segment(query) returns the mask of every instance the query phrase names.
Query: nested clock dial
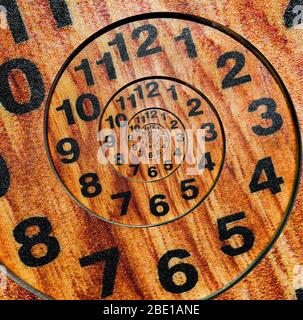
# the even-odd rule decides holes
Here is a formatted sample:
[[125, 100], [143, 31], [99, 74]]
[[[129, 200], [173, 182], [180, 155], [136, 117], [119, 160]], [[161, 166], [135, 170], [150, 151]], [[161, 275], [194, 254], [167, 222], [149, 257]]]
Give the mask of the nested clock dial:
[[[4, 62], [0, 67], [1, 92], [5, 92], [6, 98], [1, 101], [6, 113], [3, 121], [6, 126], [12, 117], [23, 117], [30, 128], [33, 120], [42, 121], [44, 111], [44, 138], [37, 134], [33, 140], [24, 136], [15, 149], [20, 165], [11, 170], [13, 152], [6, 146], [0, 159], [1, 237], [6, 249], [0, 252], [0, 260], [30, 287], [46, 296], [61, 299], [198, 299], [216, 296], [245, 276], [269, 250], [284, 226], [295, 198], [298, 181], [301, 152], [297, 118], [288, 93], [280, 77], [262, 54], [247, 41], [232, 31], [209, 20], [182, 14], [162, 13], [137, 16], [116, 22], [92, 35], [74, 51], [60, 69], [49, 91], [45, 109], [39, 113], [29, 101], [21, 103], [14, 95], [9, 77], [17, 71], [25, 76], [36, 103], [43, 98], [41, 76], [30, 61]], [[31, 150], [34, 165], [27, 171], [20, 155], [24, 149]], [[23, 179], [33, 181], [28, 188], [32, 195], [16, 186]], [[46, 152], [50, 164], [37, 161]], [[16, 124], [18, 135], [26, 130]]]

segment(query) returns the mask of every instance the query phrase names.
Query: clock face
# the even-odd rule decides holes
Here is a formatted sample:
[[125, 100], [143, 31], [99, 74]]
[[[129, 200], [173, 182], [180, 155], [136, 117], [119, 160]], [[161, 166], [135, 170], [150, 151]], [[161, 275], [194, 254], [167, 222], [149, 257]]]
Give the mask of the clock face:
[[[50, 89], [44, 112], [44, 149], [41, 142], [36, 148], [32, 139], [20, 129], [18, 142], [14, 149], [19, 160], [23, 149], [32, 150], [34, 157], [47, 153], [50, 165], [36, 175], [34, 166], [26, 176], [19, 177], [17, 165], [12, 173], [9, 166], [15, 159], [0, 157], [0, 194], [2, 203], [0, 236], [5, 244], [0, 260], [30, 288], [46, 296], [59, 299], [202, 299], [216, 296], [245, 276], [269, 250], [284, 226], [293, 204], [298, 184], [301, 155], [300, 137], [296, 115], [287, 90], [275, 70], [260, 52], [244, 39], [230, 30], [209, 20], [188, 15], [168, 13], [135, 16], [112, 24], [92, 35], [73, 52], [61, 68]], [[31, 119], [35, 106], [43, 101], [45, 92], [40, 73], [28, 59], [14, 59], [0, 65], [1, 101], [7, 113], [26, 118], [28, 127], [34, 125]], [[9, 76], [17, 72], [16, 77], [25, 77], [31, 94], [28, 101], [18, 101]], [[16, 192], [12, 186], [23, 179], [32, 181], [32, 210], [23, 210], [22, 202], [26, 200], [26, 190]], [[58, 180], [48, 187], [46, 175]]]
[[[225, 142], [223, 127], [217, 111], [205, 95], [190, 85], [177, 79], [162, 76], [142, 78], [135, 80], [116, 90], [113, 96], [104, 104], [100, 100], [98, 92], [102, 92], [102, 81], [99, 88], [95, 84], [76, 99], [77, 109], [81, 119], [76, 121], [72, 112], [69, 96], [71, 85], [61, 87], [60, 82], [53, 87], [46, 123], [46, 134], [50, 159], [58, 177], [72, 197], [88, 211], [105, 220], [122, 225], [142, 227], [154, 226], [169, 222], [181, 217], [198, 207], [209, 194], [216, 184], [224, 162]], [[66, 97], [63, 107], [57, 99], [57, 96]], [[74, 175], [76, 169], [80, 174]], [[102, 183], [101, 176], [106, 183]]]

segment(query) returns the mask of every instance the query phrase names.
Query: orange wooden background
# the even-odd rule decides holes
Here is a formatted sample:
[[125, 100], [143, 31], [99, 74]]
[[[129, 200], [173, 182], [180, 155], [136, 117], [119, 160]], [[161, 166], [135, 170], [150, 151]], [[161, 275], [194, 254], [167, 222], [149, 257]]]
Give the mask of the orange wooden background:
[[[202, 16], [220, 23], [232, 29], [247, 39], [262, 52], [273, 65], [282, 78], [290, 93], [298, 114], [301, 126], [303, 125], [303, 100], [302, 96], [303, 78], [303, 30], [293, 29], [287, 29], [283, 22], [283, 15], [289, 0], [282, 0], [278, 1], [248, 0], [211, 1], [205, 0], [151, 0], [147, 1], [123, 0], [97, 0], [67, 1], [74, 21], [73, 25], [60, 32], [61, 39], [57, 38], [57, 30], [53, 22], [44, 20], [49, 14], [49, 8], [46, 0], [39, 0], [39, 5], [33, 6], [32, 1], [19, 0], [18, 3], [24, 15], [23, 18], [28, 28], [31, 41], [41, 41], [39, 37], [45, 36], [49, 41], [42, 42], [50, 46], [55, 45], [56, 40], [64, 42], [64, 37], [68, 38], [71, 32], [78, 35], [74, 40], [74, 47], [78, 46], [87, 37], [99, 29], [113, 22], [129, 16], [148, 12], [163, 11], [182, 12]], [[222, 295], [217, 299], [294, 299], [294, 282], [296, 266], [303, 265], [303, 253], [301, 241], [303, 233], [303, 216], [302, 201], [303, 191], [301, 187], [294, 210], [280, 238], [267, 256], [244, 280]], [[35, 296], [29, 293], [10, 280], [6, 290], [0, 289], [0, 299], [35, 299]], [[22, 55], [22, 48], [15, 52], [7, 52], [7, 56]], [[68, 49], [62, 55], [62, 63], [70, 53]], [[84, 8], [93, 14], [91, 16], [83, 15]], [[45, 30], [35, 35], [35, 31], [39, 26]], [[46, 46], [40, 50], [48, 50]]]

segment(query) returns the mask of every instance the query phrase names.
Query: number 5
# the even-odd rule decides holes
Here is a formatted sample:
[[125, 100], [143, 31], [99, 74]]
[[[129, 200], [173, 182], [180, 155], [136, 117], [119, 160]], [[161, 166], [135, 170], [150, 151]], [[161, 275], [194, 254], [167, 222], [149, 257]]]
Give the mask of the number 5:
[[234, 248], [230, 245], [225, 245], [220, 248], [226, 254], [230, 256], [236, 256], [244, 253], [249, 251], [253, 246], [255, 239], [253, 232], [249, 229], [245, 227], [240, 226], [236, 226], [229, 229], [227, 229], [227, 225], [234, 222], [244, 219], [246, 217], [244, 212], [240, 212], [223, 218], [218, 219], [219, 238], [221, 242], [222, 241], [230, 239], [233, 235], [238, 235], [242, 236], [243, 240], [243, 246], [236, 248]]

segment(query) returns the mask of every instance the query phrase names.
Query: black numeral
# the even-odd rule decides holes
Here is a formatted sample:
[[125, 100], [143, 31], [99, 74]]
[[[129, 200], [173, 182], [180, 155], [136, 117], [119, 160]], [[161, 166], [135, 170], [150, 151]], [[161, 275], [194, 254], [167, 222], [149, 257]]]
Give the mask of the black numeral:
[[297, 300], [301, 300], [299, 301], [303, 300], [303, 288], [299, 288], [301, 289], [298, 289], [295, 291]]
[[[0, 0], [0, 5], [5, 7], [7, 14], [7, 21], [13, 36], [14, 41], [18, 44], [25, 41], [29, 39], [27, 31], [25, 26], [20, 12], [16, 0]], [[72, 21], [68, 7], [65, 0], [49, 0], [50, 7], [52, 11], [54, 17], [57, 23], [57, 27], [60, 28], [72, 24]]]
[[114, 135], [108, 135], [104, 137], [106, 138], [105, 139], [104, 144], [106, 144], [106, 146], [110, 148], [115, 146], [116, 142], [116, 139]]
[[171, 130], [178, 129], [178, 121], [177, 120], [174, 120], [170, 121], [171, 129], [170, 127]]
[[[18, 58], [17, 59], [11, 60], [5, 63], [0, 66], [0, 101], [3, 105], [5, 109], [11, 113], [18, 115], [25, 114], [39, 108], [41, 105], [45, 97], [45, 89], [43, 80], [41, 74], [39, 70], [35, 64], [29, 60]], [[18, 103], [15, 99], [11, 90], [9, 82], [9, 75], [13, 69], [21, 70], [26, 77], [29, 86], [30, 92], [30, 98], [28, 102], [24, 103]]]
[[245, 65], [245, 56], [241, 53], [236, 51], [233, 51], [225, 53], [223, 55], [219, 57], [217, 64], [218, 69], [219, 68], [224, 68], [228, 60], [232, 59], [236, 61], [235, 65], [226, 76], [223, 81], [222, 84], [222, 88], [225, 89], [243, 84], [251, 81], [251, 76], [247, 75], [236, 78], [235, 77], [241, 72]]
[[152, 166], [153, 167], [149, 167], [148, 172], [148, 176], [152, 178], [154, 178], [158, 176], [158, 171], [157, 173], [156, 167]]
[[170, 88], [167, 89], [167, 91], [170, 91], [172, 96], [173, 100], [178, 100], [178, 97], [177, 92], [175, 86], [176, 85], [171, 85]]
[[[281, 192], [281, 188], [280, 185], [284, 183], [284, 181], [282, 177], [277, 177], [272, 161], [273, 160], [269, 157], [262, 159], [258, 161], [256, 168], [249, 186], [251, 193], [252, 193], [267, 189], [270, 189], [271, 193], [274, 194]], [[262, 182], [258, 182], [262, 179], [261, 178], [263, 171], [267, 177], [267, 181]]]
[[203, 114], [203, 111], [198, 109], [201, 107], [201, 100], [196, 98], [195, 98], [188, 100], [187, 105], [188, 107], [192, 107], [188, 114], [189, 117], [195, 116]]
[[113, 116], [108, 116], [110, 117], [104, 120], [107, 121], [108, 121], [110, 125], [111, 129], [114, 129], [116, 124], [117, 127], [122, 127], [127, 125], [127, 116], [124, 114], [117, 114], [113, 120]]
[[[160, 282], [166, 291], [177, 294], [183, 293], [189, 291], [194, 288], [198, 281], [198, 273], [194, 266], [190, 264], [182, 262], [169, 267], [170, 260], [175, 258], [184, 259], [190, 257], [190, 255], [186, 250], [178, 249], [175, 250], [168, 251], [168, 252], [162, 256], [158, 263], [158, 273]], [[185, 275], [186, 279], [185, 283], [181, 284], [176, 284], [174, 281], [174, 275], [177, 273], [182, 273]]]
[[28, 34], [18, 7], [16, 0], [0, 0], [0, 5], [5, 7], [7, 12], [7, 22], [12, 33], [13, 38], [16, 44], [29, 40]]
[[70, 102], [71, 101], [67, 99], [65, 100], [64, 100], [62, 105], [56, 108], [56, 111], [64, 111], [65, 113], [66, 118], [69, 125], [75, 124], [75, 119], [73, 114], [72, 107]]
[[117, 45], [117, 49], [118, 48], [121, 60], [125, 62], [125, 61], [129, 61], [129, 57], [126, 46], [123, 35], [122, 33], [117, 33], [115, 39], [110, 42], [108, 42], [108, 45], [111, 46]]
[[115, 156], [115, 164], [119, 166], [120, 166], [126, 163], [123, 153], [117, 153]]
[[80, 65], [75, 67], [75, 71], [83, 71], [84, 73], [85, 79], [88, 86], [93, 86], [94, 84], [94, 80], [90, 65], [88, 59], [83, 59]]
[[100, 183], [99, 182], [99, 177], [94, 173], [87, 173], [80, 177], [79, 181], [82, 186], [81, 191], [81, 192], [84, 197], [91, 198], [98, 196], [102, 191], [102, 187]]
[[143, 86], [139, 85], [135, 88], [134, 87], [134, 91], [138, 93], [138, 96], [141, 100], [144, 99], [144, 95], [143, 92], [142, 87]]
[[0, 197], [2, 197], [8, 192], [10, 185], [10, 174], [9, 169], [5, 160], [1, 155], [0, 158]]
[[113, 294], [117, 272], [118, 265], [120, 256], [119, 250], [117, 247], [109, 249], [84, 257], [79, 260], [81, 267], [85, 267], [101, 262], [105, 262], [105, 266], [103, 274], [102, 283], [102, 287], [101, 298], [105, 298]]
[[150, 98], [157, 97], [155, 96], [160, 96], [160, 94], [158, 90], [159, 90], [159, 86], [157, 82], [153, 81], [146, 84], [146, 89], [149, 90], [147, 97]]
[[96, 63], [97, 65], [104, 64], [106, 69], [109, 80], [112, 80], [117, 79], [116, 71], [115, 68], [111, 53], [110, 52], [106, 52], [100, 60], [96, 61]]
[[218, 135], [215, 129], [215, 125], [212, 123], [203, 123], [200, 128], [203, 129], [209, 128], [208, 129], [206, 132], [208, 135], [206, 135], [202, 138], [207, 142], [210, 142], [216, 140], [218, 136]]
[[66, 0], [49, 0], [50, 6], [54, 17], [57, 23], [57, 27], [60, 28], [70, 25], [72, 25], [72, 21], [69, 10], [67, 5]]
[[[92, 94], [83, 94], [77, 99], [76, 104], [76, 110], [78, 115], [80, 119], [86, 122], [89, 122], [95, 120], [99, 117], [101, 110], [101, 108], [97, 97]], [[67, 100], [64, 100], [62, 105], [56, 108], [57, 111], [64, 111], [65, 113], [66, 118], [69, 125], [72, 125], [76, 123], [72, 108], [70, 101], [71, 100], [65, 99]], [[92, 109], [88, 114], [87, 109], [87, 102], [89, 102], [89, 108]]]
[[188, 55], [189, 58], [193, 58], [192, 59], [197, 57], [196, 47], [192, 38], [191, 32], [189, 28], [185, 28], [182, 30], [182, 34], [176, 37], [175, 38], [176, 41], [181, 41], [181, 39], [185, 43]]
[[[14, 237], [16, 241], [22, 245], [19, 251], [19, 256], [21, 260], [26, 266], [33, 267], [37, 267], [45, 265], [51, 262], [56, 259], [60, 252], [60, 246], [58, 240], [54, 237], [50, 235], [52, 231], [52, 227], [48, 219], [44, 217], [33, 217], [22, 221], [22, 222], [17, 225], [13, 232]], [[33, 247], [40, 244], [42, 244], [48, 249], [44, 256], [40, 257], [34, 256], [32, 252]], [[27, 230], [32, 227], [39, 227], [39, 232], [31, 236], [27, 235]]]
[[[199, 194], [199, 188], [191, 184], [195, 182], [195, 179], [193, 178], [191, 179], [189, 179], [181, 181], [181, 185], [182, 197], [186, 200], [191, 200], [197, 198], [197, 197]], [[188, 192], [189, 190], [189, 194]]]
[[122, 192], [117, 194], [111, 195], [111, 199], [115, 200], [119, 199], [123, 199], [120, 215], [122, 216], [127, 214], [127, 212], [129, 205], [131, 196], [131, 192], [129, 191], [127, 192]]
[[212, 160], [212, 158], [210, 152], [207, 152], [202, 156], [200, 161], [198, 167], [199, 170], [206, 169], [213, 171], [216, 165]]
[[163, 201], [157, 201], [166, 199], [166, 196], [159, 194], [154, 196], [150, 199], [150, 209], [152, 214], [156, 216], [162, 216], [166, 215], [169, 211], [169, 204]]
[[225, 245], [220, 248], [226, 254], [230, 256], [236, 256], [248, 252], [253, 246], [255, 239], [254, 235], [251, 230], [245, 227], [237, 226], [227, 229], [228, 224], [244, 219], [246, 217], [244, 212], [240, 212], [223, 218], [218, 219], [218, 225], [219, 237], [220, 241], [225, 241], [229, 239], [235, 235], [240, 235], [243, 240], [243, 244], [241, 247], [235, 248], [230, 245]]
[[136, 176], [138, 172], [140, 165], [141, 164], [132, 164], [128, 166], [131, 168], [133, 168], [133, 176]]
[[66, 164], [70, 164], [78, 160], [80, 153], [80, 149], [78, 144], [76, 140], [72, 138], [64, 138], [58, 142], [56, 146], [56, 150], [60, 155], [67, 156], [73, 156], [70, 158], [66, 157], [59, 160], [63, 163]]
[[261, 117], [265, 120], [271, 120], [272, 122], [272, 126], [268, 127], [263, 127], [259, 125], [252, 127], [253, 132], [258, 135], [261, 136], [265, 136], [270, 135], [281, 129], [283, 125], [283, 120], [280, 114], [276, 113], [276, 104], [274, 100], [270, 98], [262, 98], [258, 100], [257, 100], [250, 104], [248, 111], [251, 112], [255, 112], [260, 106], [264, 106], [268, 109], [267, 110], [266, 112], [262, 113]]
[[139, 39], [141, 34], [141, 33], [145, 32], [149, 33], [146, 39], [138, 49], [137, 53], [137, 57], [142, 57], [160, 52], [162, 51], [162, 49], [159, 45], [153, 48], [149, 48], [157, 38], [158, 32], [156, 27], [150, 24], [146, 24], [146, 25], [141, 26], [133, 30], [132, 35], [132, 39]]
[[165, 162], [164, 160], [164, 166], [165, 170], [169, 171], [173, 169], [173, 165], [171, 161], [170, 160], [166, 160]]
[[[79, 116], [82, 121], [88, 122], [92, 121], [98, 118], [100, 114], [101, 110], [99, 102], [97, 98], [97, 97], [92, 94], [82, 94], [77, 100], [76, 105], [76, 109]], [[90, 113], [89, 115], [85, 109], [85, 102], [88, 101], [92, 110], [91, 115]]]

